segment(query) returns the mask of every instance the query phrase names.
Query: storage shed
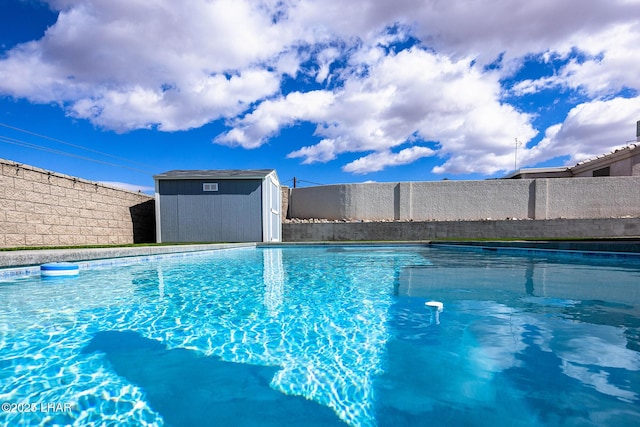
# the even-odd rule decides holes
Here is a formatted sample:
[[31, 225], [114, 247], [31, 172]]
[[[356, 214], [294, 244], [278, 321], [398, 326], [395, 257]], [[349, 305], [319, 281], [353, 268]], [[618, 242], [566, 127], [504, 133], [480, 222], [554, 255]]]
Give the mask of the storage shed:
[[272, 169], [258, 170], [177, 170], [155, 175], [156, 230], [158, 242], [272, 242], [281, 240], [281, 190], [276, 171]]

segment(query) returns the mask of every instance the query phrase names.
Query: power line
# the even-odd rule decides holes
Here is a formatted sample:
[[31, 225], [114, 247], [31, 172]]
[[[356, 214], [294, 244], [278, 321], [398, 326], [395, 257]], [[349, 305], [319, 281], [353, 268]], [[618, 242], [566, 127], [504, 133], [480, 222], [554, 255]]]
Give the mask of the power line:
[[[40, 134], [24, 129], [9, 125], [5, 123], [0, 122], [0, 126], [20, 132], [59, 143], [90, 152], [118, 160], [143, 166], [152, 168], [152, 166], [110, 154], [79, 145], [55, 138]], [[110, 164], [105, 162], [97, 161], [102, 163], [120, 167], [119, 165]], [[86, 160], [89, 159], [79, 156], [75, 156]], [[152, 173], [150, 172], [145, 172], [146, 173]], [[137, 169], [129, 168], [135, 170]]]
[[300, 179], [294, 176], [294, 177], [289, 179], [285, 181], [282, 182], [285, 183], [292, 181], [293, 183], [293, 188], [297, 188], [299, 183], [305, 183], [315, 185], [325, 185], [325, 184], [309, 181]]
[[302, 182], [315, 185], [326, 185], [324, 184], [315, 182], [304, 180], [299, 179], [296, 181], [301, 182]]
[[0, 142], [33, 149], [70, 157], [106, 165], [123, 168], [147, 174], [154, 174], [152, 172], [123, 165], [120, 165], [75, 154], [39, 145], [0, 135]]

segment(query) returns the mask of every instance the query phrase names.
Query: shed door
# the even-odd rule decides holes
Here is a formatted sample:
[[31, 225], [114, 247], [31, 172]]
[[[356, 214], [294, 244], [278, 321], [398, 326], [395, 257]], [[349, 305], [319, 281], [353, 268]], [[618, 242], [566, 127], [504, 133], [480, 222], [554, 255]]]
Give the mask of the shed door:
[[266, 241], [281, 241], [281, 189], [277, 182], [271, 177], [269, 177], [267, 185], [268, 189], [267, 193], [268, 197], [268, 233]]

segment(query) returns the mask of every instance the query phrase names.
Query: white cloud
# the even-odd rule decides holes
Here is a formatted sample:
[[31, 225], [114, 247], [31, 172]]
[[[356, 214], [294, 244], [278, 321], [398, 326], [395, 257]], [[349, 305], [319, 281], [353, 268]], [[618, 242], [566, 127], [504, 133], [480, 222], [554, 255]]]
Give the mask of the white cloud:
[[565, 121], [550, 127], [541, 142], [529, 150], [523, 150], [522, 158], [525, 163], [534, 164], [560, 156], [569, 156], [568, 165], [606, 153], [625, 145], [631, 141], [635, 141], [635, 123], [638, 119], [640, 114], [640, 97], [634, 98], [616, 98], [609, 100], [599, 100], [578, 105], [569, 112]]
[[607, 28], [626, 22], [637, 22], [640, 15], [640, 3], [636, 0], [540, 0], [533, 2], [523, 2], [519, 0], [452, 1], [422, 0], [399, 0], [392, 2], [381, 0], [354, 0], [346, 4], [341, 0], [325, 0], [321, 1], [289, 1], [289, 17], [299, 23], [301, 28], [315, 28], [316, 33], [322, 31], [347, 39], [356, 37], [366, 42], [376, 39], [383, 27], [398, 24], [411, 28], [411, 32], [430, 46], [447, 55], [472, 56], [484, 64], [493, 61], [500, 53], [506, 53], [507, 59], [517, 59], [531, 53], [540, 53], [548, 51], [568, 51], [586, 35], [598, 33]]
[[316, 76], [316, 81], [319, 83], [325, 82], [329, 76], [330, 68], [332, 64], [340, 55], [340, 51], [335, 48], [329, 48], [324, 50], [317, 55], [319, 68], [318, 72]]
[[628, 88], [640, 90], [640, 84], [637, 77], [637, 71], [640, 67], [640, 59], [637, 46], [640, 46], [640, 18], [637, 22], [617, 25], [596, 33], [583, 35], [571, 45], [581, 57], [574, 57], [553, 76], [536, 79], [528, 79], [518, 82], [512, 89], [515, 95], [525, 95], [547, 89], [552, 89], [557, 86], [581, 91], [591, 98], [616, 95], [620, 91]]
[[145, 128], [157, 125], [160, 130], [173, 131], [199, 127], [220, 117], [238, 114], [246, 109], [249, 104], [278, 90], [278, 79], [270, 72], [259, 70], [249, 70], [241, 74], [228, 77], [221, 75], [210, 76], [190, 82], [188, 86], [167, 90], [147, 88], [140, 86], [115, 90], [106, 89], [102, 92], [98, 92], [91, 98], [83, 98], [71, 104], [68, 109], [69, 115], [77, 118], [88, 119], [98, 126], [124, 132], [132, 129]]
[[520, 96], [533, 94], [541, 91], [547, 89], [553, 88], [559, 84], [557, 76], [552, 77], [546, 77], [538, 79], [528, 79], [522, 80], [517, 83], [511, 88], [511, 92], [516, 96]]
[[[120, 132], [154, 127], [162, 131], [187, 130], [224, 118], [230, 130], [214, 139], [215, 143], [254, 149], [277, 137], [282, 129], [305, 121], [317, 125], [313, 141], [301, 141], [288, 155], [305, 163], [333, 161], [348, 152], [368, 153], [342, 168], [351, 173], [365, 173], [431, 156], [444, 159], [432, 172], [492, 174], [512, 167], [514, 138], [527, 143], [539, 133], [546, 134], [536, 148], [522, 148], [522, 160], [530, 164], [559, 156], [570, 156], [573, 161], [589, 153], [599, 154], [620, 139], [618, 129], [639, 119], [637, 99], [615, 98], [624, 90], [633, 97], [640, 89], [637, 71], [640, 67], [640, 0], [539, 0], [531, 3], [518, 0], [451, 1], [423, 0], [322, 0], [154, 0], [48, 0], [51, 7], [61, 13], [42, 39], [17, 46], [0, 57], [0, 95], [62, 105], [68, 115]], [[533, 129], [532, 124], [536, 111], [526, 113], [504, 101], [507, 94], [511, 103], [540, 91], [564, 89], [564, 96], [580, 94], [582, 104], [570, 112], [565, 121], [547, 129]], [[563, 63], [551, 74], [527, 76], [503, 88], [504, 79], [516, 76], [526, 58], [533, 57]], [[414, 36], [422, 43], [410, 49], [400, 45]], [[483, 67], [500, 58], [500, 63], [490, 71]], [[433, 153], [423, 145], [433, 142]], [[615, 115], [613, 105], [624, 109]], [[582, 135], [580, 129], [589, 129], [588, 135]], [[289, 84], [296, 79], [303, 85]]]
[[249, 1], [221, 0], [211, 2], [188, 0], [182, 2], [113, 0], [108, 2], [94, 0], [72, 1], [53, 1], [52, 6], [62, 8], [55, 25], [49, 28], [42, 39], [13, 48], [0, 63], [0, 92], [42, 103], [53, 102], [64, 104], [73, 117], [87, 119], [104, 128], [125, 131], [157, 125], [162, 130], [170, 131], [198, 127], [216, 119], [241, 113], [252, 103], [279, 91], [280, 76], [258, 64], [267, 61], [290, 44], [292, 35], [278, 30], [272, 22], [269, 9], [253, 8]]
[[594, 35], [625, 22], [637, 22], [640, 15], [640, 3], [636, 1], [614, 0], [571, 0], [567, 1], [541, 0], [533, 2], [524, 2], [517, 0], [495, 0], [497, 1], [424, 2], [423, 7], [417, 9], [418, 33], [422, 38], [431, 37], [434, 47], [449, 52], [476, 56], [481, 63], [492, 62], [500, 53], [505, 53], [507, 59], [516, 59], [532, 53], [557, 52], [567, 53], [575, 46], [583, 48], [589, 44], [585, 36]]
[[638, 70], [640, 70], [640, 57], [637, 52], [640, 45], [640, 18], [635, 23], [615, 26], [604, 31], [584, 37], [579, 47], [591, 57], [582, 64], [574, 60], [562, 70], [560, 80], [572, 88], [582, 88], [590, 96], [609, 96], [624, 88], [640, 89], [640, 83], [638, 79]]
[[428, 147], [415, 146], [404, 149], [397, 153], [387, 152], [380, 152], [368, 155], [351, 162], [343, 167], [344, 171], [358, 174], [361, 173], [367, 173], [375, 171], [379, 171], [389, 166], [397, 166], [411, 163], [421, 158], [426, 157], [433, 156], [436, 152]]
[[343, 139], [339, 137], [335, 139], [324, 139], [317, 144], [310, 146], [306, 146], [293, 152], [289, 153], [288, 158], [304, 158], [303, 164], [308, 164], [318, 162], [327, 162], [336, 158], [339, 151], [338, 151], [337, 147], [348, 147], [348, 142]]
[[[290, 153], [289, 157], [304, 159], [302, 163], [325, 162], [335, 159], [339, 154], [347, 152], [373, 151], [379, 154], [346, 166], [345, 171], [361, 173], [377, 171], [388, 165], [399, 164], [397, 154], [392, 161], [389, 152], [394, 147], [419, 140], [440, 142], [440, 155], [447, 155], [451, 157], [437, 172], [480, 172], [491, 173], [501, 168], [507, 169], [511, 162], [511, 149], [514, 136], [529, 139], [536, 133], [529, 124], [529, 116], [518, 112], [513, 107], [499, 103], [500, 89], [496, 74], [482, 73], [467, 59], [452, 61], [444, 56], [416, 48], [377, 58], [377, 64], [364, 64], [369, 68], [367, 76], [351, 76], [341, 89], [331, 93], [327, 91], [311, 92], [307, 95], [297, 93], [275, 100], [265, 101], [250, 114], [234, 123], [234, 129], [219, 138], [216, 142], [253, 147], [266, 142], [278, 129], [299, 121], [317, 122], [316, 135], [323, 138], [318, 144], [301, 148]], [[418, 148], [404, 153], [422, 153], [410, 161], [425, 156], [424, 149]], [[374, 158], [381, 161], [382, 166], [373, 163]], [[318, 98], [323, 102], [311, 102]]]
[[267, 142], [268, 138], [274, 136], [283, 127], [289, 126], [299, 121], [316, 121], [321, 120], [334, 100], [333, 94], [326, 91], [313, 91], [305, 93], [293, 92], [276, 100], [266, 100], [250, 114], [239, 120], [232, 122], [234, 127], [228, 132], [217, 137], [214, 142], [219, 144], [231, 146], [241, 146], [248, 149], [255, 148]]

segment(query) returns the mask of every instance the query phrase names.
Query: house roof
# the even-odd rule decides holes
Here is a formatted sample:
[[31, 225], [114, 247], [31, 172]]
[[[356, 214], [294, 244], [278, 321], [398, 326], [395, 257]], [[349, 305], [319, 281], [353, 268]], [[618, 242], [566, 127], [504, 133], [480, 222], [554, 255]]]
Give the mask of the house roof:
[[611, 152], [597, 156], [593, 158], [587, 159], [579, 162], [574, 166], [570, 169], [583, 168], [590, 165], [594, 164], [598, 164], [604, 160], [612, 159], [630, 154], [634, 150], [640, 146], [639, 144], [634, 143], [618, 148]]
[[551, 167], [529, 168], [525, 168], [519, 169], [505, 176], [503, 179], [510, 179], [517, 178], [528, 175], [545, 174], [561, 174], [566, 172], [568, 173], [570, 168], [565, 166], [559, 167]]
[[230, 169], [228, 170], [174, 170], [155, 175], [154, 176], [155, 180], [193, 179], [216, 179], [220, 180], [229, 179], [263, 179], [270, 174], [275, 173], [275, 169]]
[[525, 168], [515, 171], [504, 177], [504, 179], [524, 177], [522, 176], [548, 173], [560, 176], [563, 173], [568, 173], [571, 175], [575, 175], [586, 170], [595, 169], [637, 154], [634, 150], [640, 149], [640, 144], [634, 143], [618, 148], [611, 152], [581, 161], [573, 166], [552, 167], [540, 168]]

